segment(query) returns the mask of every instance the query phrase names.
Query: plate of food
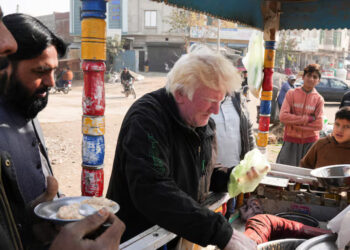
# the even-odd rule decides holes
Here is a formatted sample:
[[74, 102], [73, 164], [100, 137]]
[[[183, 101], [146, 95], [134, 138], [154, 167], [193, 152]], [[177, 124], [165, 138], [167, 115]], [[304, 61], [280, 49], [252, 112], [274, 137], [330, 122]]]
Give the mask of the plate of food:
[[56, 199], [52, 201], [44, 202], [37, 205], [34, 210], [35, 214], [39, 217], [43, 219], [52, 221], [59, 224], [63, 224], [80, 220], [85, 217], [79, 212], [79, 208], [83, 205], [88, 205], [97, 211], [100, 209], [105, 208], [113, 213], [117, 213], [120, 207], [117, 203], [113, 201], [103, 197], [78, 196], [79, 197], [67, 197]]

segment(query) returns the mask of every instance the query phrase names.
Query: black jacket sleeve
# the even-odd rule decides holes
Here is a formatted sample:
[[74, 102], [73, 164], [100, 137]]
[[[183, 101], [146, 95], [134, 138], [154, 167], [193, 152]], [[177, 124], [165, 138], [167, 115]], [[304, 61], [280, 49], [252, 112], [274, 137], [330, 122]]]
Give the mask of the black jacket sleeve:
[[190, 241], [200, 245], [205, 246], [209, 244], [224, 248], [230, 239], [233, 231], [231, 226], [222, 215], [213, 212], [206, 208], [202, 207], [193, 199], [178, 187], [174, 180], [171, 177], [171, 169], [169, 165], [169, 156], [173, 150], [170, 146], [166, 131], [159, 124], [159, 122], [149, 117], [144, 117], [141, 119], [131, 119], [128, 124], [128, 129], [122, 142], [122, 146], [125, 151], [125, 166], [123, 167], [126, 175], [127, 183], [132, 201], [138, 210], [150, 221]]
[[233, 169], [233, 167], [229, 168], [224, 167], [220, 168], [214, 168], [211, 178], [210, 186], [210, 190], [214, 192], [227, 192], [228, 190], [227, 186], [229, 181], [230, 175]]

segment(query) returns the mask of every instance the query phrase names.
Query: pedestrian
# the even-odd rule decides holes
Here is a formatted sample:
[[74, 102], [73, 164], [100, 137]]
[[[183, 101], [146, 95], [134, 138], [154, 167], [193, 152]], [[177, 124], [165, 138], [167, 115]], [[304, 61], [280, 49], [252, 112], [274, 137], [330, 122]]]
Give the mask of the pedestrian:
[[347, 91], [343, 96], [341, 102], [339, 109], [340, 108], [347, 106], [350, 106], [350, 91]]
[[[21, 211], [27, 215], [28, 213], [32, 214], [33, 205], [43, 201], [51, 200], [57, 193], [58, 187], [57, 181], [51, 176], [47, 176], [47, 187], [44, 193], [34, 199], [30, 205], [25, 207], [19, 206], [22, 202], [23, 198], [21, 196], [18, 185], [15, 181], [16, 175], [14, 168], [13, 156], [9, 154], [7, 148], [5, 152], [1, 147], [0, 152], [0, 216], [1, 220], [0, 227], [0, 249], [30, 249], [32, 246], [22, 243], [19, 232], [22, 226], [19, 218], [14, 216]], [[121, 236], [126, 226], [114, 215], [104, 210], [100, 210], [99, 212], [84, 219], [63, 228], [51, 246], [50, 250], [63, 249], [69, 250], [98, 249], [107, 249], [118, 248]], [[9, 74], [11, 71], [10, 63], [7, 56], [16, 52], [17, 48], [17, 43], [2, 22], [3, 16], [1, 8], [0, 9], [0, 92], [3, 93], [5, 89], [9, 89], [10, 79]], [[88, 233], [101, 226], [104, 222], [109, 222], [111, 225], [104, 233], [93, 241], [84, 239]], [[0, 130], [8, 130], [13, 129], [1, 120]], [[0, 141], [12, 139], [0, 133]], [[18, 146], [24, 142], [25, 136], [23, 134], [20, 143], [13, 142]], [[38, 233], [45, 234], [44, 229]], [[4, 97], [2, 93], [0, 100]], [[30, 167], [30, 165], [25, 166]]]
[[289, 90], [282, 105], [280, 113], [280, 121], [285, 125], [283, 143], [281, 150], [277, 158], [277, 163], [285, 164], [295, 166], [299, 166], [300, 161], [311, 147], [314, 142], [318, 140], [319, 136], [319, 132], [322, 128], [323, 124], [323, 118], [324, 100], [322, 96], [316, 91], [315, 86], [320, 82], [321, 74], [319, 65], [315, 64], [310, 64], [304, 69], [303, 78], [303, 87]]
[[62, 76], [63, 83], [63, 87], [65, 85], [70, 88], [71, 88], [72, 84], [73, 76], [73, 72], [71, 71], [69, 66], [66, 66], [64, 69]]
[[[217, 157], [216, 162], [219, 166], [232, 169], [240, 163], [246, 153], [256, 147], [255, 140], [252, 128], [253, 124], [250, 119], [244, 100], [242, 100], [240, 92], [233, 92], [232, 95], [227, 95], [220, 105], [219, 113], [211, 116], [215, 122], [216, 126], [217, 148]], [[227, 203], [227, 211], [225, 216], [228, 220], [233, 213], [235, 208], [235, 198], [231, 198]], [[231, 76], [233, 77], [240, 78], [236, 75]]]
[[246, 70], [244, 71], [243, 72], [243, 80], [241, 84], [242, 92], [245, 97], [247, 102], [251, 101], [250, 100], [249, 95], [248, 97], [249, 92], [248, 94], [249, 88], [247, 79], [248, 75]]
[[336, 112], [335, 116], [335, 120], [332, 133], [326, 137], [320, 139], [314, 144], [303, 158], [300, 163], [302, 167], [309, 168], [313, 169], [329, 165], [344, 164], [349, 164], [350, 146], [350, 106], [345, 106]]
[[296, 80], [296, 76], [294, 75], [289, 75], [288, 78], [287, 82], [283, 83], [278, 95], [277, 99], [279, 107], [280, 110], [282, 106], [286, 93], [291, 89], [295, 89], [294, 84]]
[[[156, 224], [191, 242], [204, 246], [209, 244], [217, 246], [222, 249], [255, 249], [257, 245], [241, 233], [233, 229], [223, 216], [201, 206], [199, 202], [205, 199], [210, 187], [212, 191], [226, 191], [229, 178], [229, 174], [218, 168], [213, 169], [215, 161], [214, 157], [215, 125], [209, 115], [218, 113], [220, 104], [226, 94], [240, 87], [240, 81], [236, 81], [231, 77], [236, 73], [230, 61], [218, 53], [214, 52], [207, 48], [200, 48], [180, 57], [167, 76], [167, 82], [165, 87], [145, 95], [136, 101], [130, 108], [125, 117], [120, 130], [111, 177], [107, 193], [107, 197], [119, 203], [121, 208], [117, 215], [128, 225], [121, 241], [126, 241]], [[252, 167], [246, 177], [250, 180], [257, 178], [258, 173]]]

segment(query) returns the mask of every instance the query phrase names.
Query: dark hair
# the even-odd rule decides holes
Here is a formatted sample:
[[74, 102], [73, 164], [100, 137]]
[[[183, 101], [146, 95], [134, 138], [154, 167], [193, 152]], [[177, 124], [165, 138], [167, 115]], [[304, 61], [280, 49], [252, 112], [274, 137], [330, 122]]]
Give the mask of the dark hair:
[[346, 106], [341, 108], [336, 112], [335, 116], [335, 120], [340, 119], [345, 119], [349, 121], [350, 121], [350, 106]]
[[309, 73], [313, 73], [314, 72], [318, 74], [319, 78], [321, 78], [320, 65], [316, 64], [309, 64], [305, 69], [304, 67], [304, 71], [303, 76], [304, 76]]
[[16, 13], [5, 16], [2, 21], [13, 36], [18, 44], [18, 48], [16, 53], [8, 56], [10, 60], [16, 60], [14, 61], [31, 59], [41, 55], [42, 52], [52, 44], [56, 49], [59, 57], [63, 57], [66, 51], [67, 46], [63, 40], [52, 32], [43, 24], [37, 19], [31, 16], [24, 14]]

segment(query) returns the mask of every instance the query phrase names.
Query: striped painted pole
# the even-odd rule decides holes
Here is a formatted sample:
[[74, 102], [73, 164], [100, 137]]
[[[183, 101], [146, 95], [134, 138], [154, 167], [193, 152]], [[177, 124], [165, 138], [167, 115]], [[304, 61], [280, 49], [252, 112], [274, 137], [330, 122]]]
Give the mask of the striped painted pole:
[[105, 143], [104, 139], [105, 127], [105, 117], [104, 119], [105, 103], [104, 74], [106, 69], [105, 63], [106, 57], [106, 23], [104, 19], [106, 18], [106, 0], [82, 0], [82, 19], [81, 24], [82, 28], [81, 47], [81, 56], [83, 60], [82, 68], [84, 72], [84, 86], [82, 102], [83, 113], [82, 122], [82, 131], [83, 135], [82, 144], [82, 172], [81, 185], [82, 195], [87, 196], [103, 196], [104, 176], [103, 168], [105, 152]]
[[271, 105], [273, 90], [273, 80], [272, 78], [275, 59], [276, 41], [265, 41], [265, 45], [264, 68], [264, 77], [262, 87], [260, 110], [259, 126], [258, 131], [257, 145], [260, 150], [265, 154], [268, 141], [269, 127], [270, 123]]

